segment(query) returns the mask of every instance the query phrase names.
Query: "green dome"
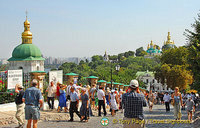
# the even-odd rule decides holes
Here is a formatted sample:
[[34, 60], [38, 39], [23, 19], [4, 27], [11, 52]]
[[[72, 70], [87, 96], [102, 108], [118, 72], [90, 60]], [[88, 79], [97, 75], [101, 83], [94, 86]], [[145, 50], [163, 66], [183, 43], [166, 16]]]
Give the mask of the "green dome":
[[13, 49], [12, 56], [8, 61], [19, 61], [28, 60], [26, 61], [31, 60], [44, 60], [44, 58], [42, 56], [41, 52], [39, 48], [33, 44], [22, 44], [18, 45], [14, 50]]

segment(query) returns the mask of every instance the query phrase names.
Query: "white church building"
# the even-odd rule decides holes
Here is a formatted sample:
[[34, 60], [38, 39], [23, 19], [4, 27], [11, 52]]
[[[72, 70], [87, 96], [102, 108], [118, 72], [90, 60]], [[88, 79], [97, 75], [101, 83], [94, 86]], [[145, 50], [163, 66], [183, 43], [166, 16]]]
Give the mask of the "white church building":
[[21, 44], [14, 48], [13, 52], [12, 53], [12, 57], [8, 59], [9, 63], [9, 70], [13, 70], [22, 69], [24, 73], [28, 73], [34, 71], [44, 71], [44, 60], [45, 60], [42, 56], [41, 52], [39, 48], [33, 44], [32, 43], [32, 34], [30, 31], [30, 22], [26, 19], [24, 23], [24, 31], [22, 34], [22, 44]]

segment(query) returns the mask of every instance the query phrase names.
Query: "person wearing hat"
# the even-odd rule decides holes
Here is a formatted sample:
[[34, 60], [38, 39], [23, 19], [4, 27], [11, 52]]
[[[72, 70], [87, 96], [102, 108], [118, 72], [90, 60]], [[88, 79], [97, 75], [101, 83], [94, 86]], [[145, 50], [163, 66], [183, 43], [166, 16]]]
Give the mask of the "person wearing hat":
[[111, 92], [109, 96], [109, 100], [111, 111], [111, 115], [114, 116], [115, 115], [117, 110], [118, 110], [117, 106], [118, 102], [118, 97], [116, 93], [115, 94], [115, 90], [111, 90]]
[[188, 96], [188, 100], [183, 104], [187, 106], [188, 120], [190, 120], [192, 123], [192, 112], [195, 112], [195, 104], [193, 100], [192, 101], [192, 96]]
[[15, 98], [16, 108], [17, 110], [15, 116], [18, 122], [19, 126], [16, 128], [23, 128], [24, 124], [24, 116], [23, 118], [24, 112], [24, 105], [22, 99], [22, 98], [24, 94], [23, 86], [19, 84], [16, 84], [15, 89], [15, 91], [17, 94]]
[[[143, 94], [138, 93], [139, 85], [137, 80], [131, 80], [129, 88], [130, 90], [130, 92], [128, 92], [122, 95], [122, 103], [124, 110], [124, 120], [133, 122], [129, 124], [124, 123], [124, 128], [140, 128], [144, 127], [144, 123], [142, 123], [141, 122], [143, 119], [144, 121], [143, 107], [147, 106], [147, 104], [145, 98]], [[142, 124], [136, 123], [139, 122]]]
[[85, 120], [85, 122], [88, 122], [88, 118], [89, 114], [88, 115], [89, 111], [89, 97], [86, 93], [87, 89], [86, 91], [86, 88], [82, 88], [81, 91], [81, 96], [80, 101], [81, 99], [82, 104], [80, 109], [81, 121]]

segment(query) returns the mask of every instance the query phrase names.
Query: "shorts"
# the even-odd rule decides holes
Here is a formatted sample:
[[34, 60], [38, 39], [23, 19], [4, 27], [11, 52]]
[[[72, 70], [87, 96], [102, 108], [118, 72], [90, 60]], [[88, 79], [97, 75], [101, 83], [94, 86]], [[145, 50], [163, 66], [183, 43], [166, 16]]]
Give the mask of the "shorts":
[[36, 120], [40, 119], [40, 114], [39, 107], [37, 106], [26, 105], [25, 108], [25, 118], [26, 120], [30, 120], [31, 119]]
[[94, 97], [93, 99], [92, 97], [92, 101], [95, 101]]

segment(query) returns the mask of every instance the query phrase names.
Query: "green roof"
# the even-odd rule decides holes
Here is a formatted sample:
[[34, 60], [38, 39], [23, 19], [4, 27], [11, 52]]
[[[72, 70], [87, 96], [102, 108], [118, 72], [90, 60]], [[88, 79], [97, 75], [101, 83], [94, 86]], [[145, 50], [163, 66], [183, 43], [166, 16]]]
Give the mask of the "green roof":
[[107, 82], [104, 80], [100, 80], [97, 82], [102, 83]]
[[47, 73], [44, 71], [33, 71], [30, 73]]
[[107, 82], [107, 84], [111, 84], [111, 82]]
[[124, 84], [121, 83], [119, 84], [124, 86]]
[[21, 44], [19, 45], [14, 49], [12, 53], [12, 57], [7, 60], [9, 61], [24, 61], [39, 60], [45, 60], [42, 56], [41, 52], [39, 48], [33, 44]]
[[86, 78], [92, 78], [90, 79], [94, 78], [92, 79], [98, 79], [98, 77], [94, 76], [90, 76]]
[[126, 86], [130, 86], [128, 85], [123, 85]]
[[74, 73], [70, 72], [72, 73], [68, 73], [64, 75], [73, 76], [78, 76], [78, 74]]
[[114, 86], [115, 85], [121, 84], [119, 83], [114, 82]]

